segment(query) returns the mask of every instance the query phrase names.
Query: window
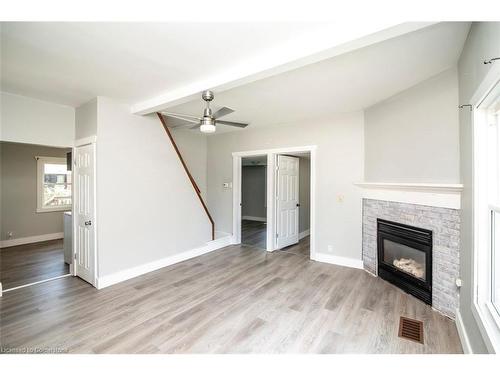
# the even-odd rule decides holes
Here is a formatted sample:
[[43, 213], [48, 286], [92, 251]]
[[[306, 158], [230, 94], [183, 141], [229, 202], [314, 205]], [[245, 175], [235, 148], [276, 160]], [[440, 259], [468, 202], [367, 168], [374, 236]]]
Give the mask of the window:
[[62, 211], [71, 209], [71, 171], [67, 171], [66, 158], [42, 157], [37, 157], [37, 187], [38, 191], [37, 198], [37, 212], [41, 212]]
[[491, 228], [489, 241], [491, 248], [491, 261], [490, 265], [491, 279], [491, 301], [496, 313], [500, 319], [500, 99], [497, 103], [488, 108], [486, 115], [488, 130], [488, 192], [488, 207], [490, 218], [490, 224]]
[[474, 112], [474, 218], [475, 226], [474, 230], [475, 246], [474, 254], [475, 270], [474, 280], [475, 286], [474, 307], [473, 311], [489, 342], [495, 351], [500, 351], [500, 82], [494, 87]]

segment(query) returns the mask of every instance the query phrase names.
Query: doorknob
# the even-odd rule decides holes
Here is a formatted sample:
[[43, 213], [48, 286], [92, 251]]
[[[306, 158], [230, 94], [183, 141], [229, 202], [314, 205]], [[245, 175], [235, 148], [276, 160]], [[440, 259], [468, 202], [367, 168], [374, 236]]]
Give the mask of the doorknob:
[[85, 223], [85, 226], [89, 226], [93, 224], [92, 223], [89, 219], [89, 221], [85, 221], [84, 225]]
[[298, 203], [297, 202], [296, 207], [300, 207], [300, 204]]

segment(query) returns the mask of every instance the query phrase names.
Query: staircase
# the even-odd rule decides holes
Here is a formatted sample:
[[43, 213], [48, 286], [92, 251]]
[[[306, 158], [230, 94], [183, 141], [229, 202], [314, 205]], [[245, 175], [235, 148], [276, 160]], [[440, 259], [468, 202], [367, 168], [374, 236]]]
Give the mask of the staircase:
[[172, 135], [162, 114], [157, 112], [157, 115], [161, 122], [169, 138], [172, 145], [175, 150], [184, 169], [198, 197], [201, 204], [202, 205], [211, 224], [211, 231], [212, 241], [216, 240], [215, 239], [215, 224], [213, 219], [209, 212], [208, 208], [205, 203], [201, 195], [201, 192], [199, 188], [191, 174], [182, 156]]

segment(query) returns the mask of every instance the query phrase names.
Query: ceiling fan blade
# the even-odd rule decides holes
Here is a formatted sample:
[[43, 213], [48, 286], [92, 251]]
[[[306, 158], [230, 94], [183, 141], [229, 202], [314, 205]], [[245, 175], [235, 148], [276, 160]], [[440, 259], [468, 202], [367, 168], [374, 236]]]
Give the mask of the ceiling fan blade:
[[216, 120], [217, 125], [218, 124], [221, 124], [231, 126], [242, 128], [244, 128], [250, 124], [245, 123], [241, 123], [229, 121], [220, 120]]
[[169, 112], [160, 112], [164, 115], [168, 117], [172, 117], [175, 118], [189, 122], [194, 123], [199, 123], [201, 120], [201, 118], [194, 116], [181, 114]]
[[200, 124], [193, 126], [188, 129], [198, 129], [200, 126]]
[[235, 111], [227, 107], [223, 107], [217, 111], [214, 114], [213, 112], [213, 117], [216, 119], [229, 114]]
[[167, 126], [170, 128], [178, 128], [183, 127], [190, 126], [194, 123], [192, 121], [184, 119], [182, 119], [168, 115], [163, 115], [166, 121]]

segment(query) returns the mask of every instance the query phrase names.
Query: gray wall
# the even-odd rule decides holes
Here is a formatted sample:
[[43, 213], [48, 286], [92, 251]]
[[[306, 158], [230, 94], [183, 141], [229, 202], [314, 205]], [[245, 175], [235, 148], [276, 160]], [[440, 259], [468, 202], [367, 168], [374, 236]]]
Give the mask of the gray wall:
[[300, 156], [299, 165], [299, 200], [300, 204], [299, 215], [299, 233], [310, 229], [310, 159], [302, 156]]
[[266, 190], [266, 166], [242, 166], [242, 216], [251, 216], [266, 219], [267, 213]]
[[401, 182], [456, 183], [460, 182], [459, 163], [459, 132], [457, 107], [458, 103], [458, 91], [457, 70], [453, 68], [369, 108], [365, 112], [365, 180], [375, 182]]
[[[471, 112], [467, 109], [462, 109], [460, 113], [460, 148], [461, 154], [460, 158], [461, 176], [464, 189], [462, 193], [461, 212], [461, 246], [460, 275], [463, 281], [460, 297], [460, 311], [473, 351], [479, 353], [486, 353], [486, 347], [471, 311], [473, 286], [472, 273], [473, 231], [473, 168], [472, 131]], [[459, 100], [461, 104], [468, 104], [473, 95], [491, 67], [482, 63], [484, 59], [500, 56], [500, 23], [482, 23], [473, 23], [458, 65], [459, 79]]]
[[[232, 152], [309, 145], [317, 145], [316, 216], [317, 229], [316, 236], [316, 251], [329, 254], [361, 260], [361, 195], [359, 189], [352, 182], [363, 180], [364, 146], [363, 127], [363, 112], [334, 115], [328, 118], [311, 120], [280, 126], [252, 128], [250, 125], [246, 130], [208, 136], [208, 206], [219, 229], [232, 234], [232, 189], [223, 189], [223, 183], [232, 181]], [[344, 196], [344, 200], [340, 202], [335, 197], [340, 194]], [[332, 251], [328, 253], [328, 245], [332, 245]]]
[[190, 172], [199, 188], [200, 188], [202, 197], [206, 200], [207, 186], [207, 136], [198, 131], [180, 129], [172, 131], [173, 137]]
[[[266, 185], [266, 166], [242, 166], [242, 216], [252, 216], [266, 219], [267, 214], [266, 199], [265, 193]], [[310, 229], [310, 158], [298, 155], [293, 155], [300, 159], [299, 164], [299, 200], [300, 204], [299, 217], [299, 233]]]
[[1, 170], [0, 174], [1, 196], [1, 233], [0, 240], [8, 240], [7, 231], [13, 231], [12, 239], [63, 232], [63, 212], [51, 212], [37, 213], [37, 163], [34, 156], [66, 157], [66, 152], [70, 149], [48, 147], [17, 143], [5, 143], [1, 142], [0, 147]]
[[98, 116], [97, 127], [97, 197], [98, 245], [99, 277], [139, 266], [205, 245], [211, 238], [211, 226], [194, 190], [159, 120], [156, 115], [140, 116], [131, 114], [129, 107], [107, 98], [99, 97], [97, 101]]

